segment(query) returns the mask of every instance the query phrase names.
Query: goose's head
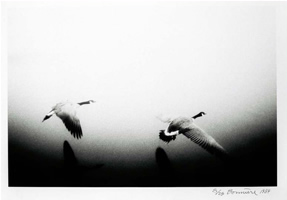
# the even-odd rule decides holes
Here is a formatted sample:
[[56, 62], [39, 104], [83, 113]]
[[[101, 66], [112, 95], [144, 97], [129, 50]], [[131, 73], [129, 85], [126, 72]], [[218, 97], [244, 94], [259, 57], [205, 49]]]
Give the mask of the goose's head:
[[87, 101], [86, 101], [78, 103], [80, 106], [83, 105], [85, 105], [95, 103], [95, 101], [93, 100], [89, 100]]
[[204, 112], [200, 112], [199, 115], [202, 116], [207, 114]]
[[89, 104], [95, 103], [97, 101], [91, 100], [87, 101], [89, 102]]
[[203, 115], [207, 115], [206, 114], [205, 112], [201, 112], [196, 115], [191, 118], [193, 119], [197, 119], [195, 118], [202, 117]]

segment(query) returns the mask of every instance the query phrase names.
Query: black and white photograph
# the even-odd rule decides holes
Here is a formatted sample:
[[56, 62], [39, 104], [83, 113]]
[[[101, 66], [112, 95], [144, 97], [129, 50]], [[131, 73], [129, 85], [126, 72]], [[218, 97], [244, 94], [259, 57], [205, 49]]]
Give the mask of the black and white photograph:
[[[278, 50], [280, 37], [280, 3], [260, 2], [139, 1], [85, 1], [81, 2], [55, 1], [2, 1], [2, 52], [2, 64], [6, 64], [2, 86], [6, 95], [1, 113], [2, 118], [6, 118], [6, 128], [1, 124], [2, 145], [7, 154], [2, 154], [2, 173], [7, 170], [7, 182], [1, 182], [10, 191], [21, 189], [65, 189], [76, 190], [87, 189], [108, 193], [114, 189], [141, 190], [157, 190], [157, 199], [168, 199], [164, 193], [161, 198], [160, 191], [182, 189], [188, 194], [184, 199], [201, 199], [192, 196], [192, 190], [203, 189], [208, 197], [230, 196], [241, 198], [241, 196], [282, 199], [273, 193], [287, 194], [282, 191], [279, 163], [286, 165], [280, 158], [286, 148], [280, 146], [287, 129], [280, 125], [279, 115], [286, 106], [281, 100], [281, 77], [284, 71], [279, 66], [278, 58], [282, 53]], [[169, 199], [177, 199], [173, 193]]]

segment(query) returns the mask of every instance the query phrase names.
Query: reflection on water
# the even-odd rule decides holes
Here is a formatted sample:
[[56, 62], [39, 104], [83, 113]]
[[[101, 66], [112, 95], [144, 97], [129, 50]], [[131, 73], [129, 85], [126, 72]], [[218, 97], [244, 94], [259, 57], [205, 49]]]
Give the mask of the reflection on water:
[[87, 166], [81, 165], [77, 159], [73, 150], [71, 146], [68, 141], [64, 141], [63, 145], [64, 163], [64, 167], [63, 174], [65, 181], [64, 179], [65, 184], [72, 186], [77, 185], [84, 185], [85, 180], [84, 179], [85, 173], [89, 173], [99, 169], [103, 167], [105, 165], [103, 164], [98, 164], [91, 166]]
[[64, 157], [64, 164], [65, 168], [75, 168], [77, 166], [78, 162], [76, 158], [73, 150], [70, 145], [67, 141], [64, 141], [63, 147]]
[[158, 147], [155, 152], [156, 162], [159, 168], [159, 178], [160, 178], [159, 182], [162, 186], [166, 186], [174, 184], [176, 184], [174, 178], [175, 180], [175, 172], [173, 167], [172, 166], [171, 162], [168, 157], [167, 154], [163, 148], [159, 147]]
[[156, 154], [155, 152], [156, 157], [156, 161], [159, 167], [160, 171], [163, 176], [167, 176], [171, 174], [173, 174], [173, 169], [170, 161], [165, 151], [160, 147], [159, 146], [156, 150]]
[[84, 166], [80, 164], [79, 163], [76, 157], [72, 148], [69, 143], [70, 142], [64, 141], [63, 147], [64, 157], [64, 167], [67, 169], [72, 169], [77, 168], [77, 170], [91, 170], [98, 169], [104, 166], [104, 164], [96, 164], [92, 166]]

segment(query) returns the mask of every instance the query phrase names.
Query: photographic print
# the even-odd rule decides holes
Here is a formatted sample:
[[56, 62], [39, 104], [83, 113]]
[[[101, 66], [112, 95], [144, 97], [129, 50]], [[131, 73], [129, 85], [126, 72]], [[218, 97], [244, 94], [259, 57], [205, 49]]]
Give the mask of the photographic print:
[[207, 3], [155, 1], [146, 3], [77, 3], [13, 2], [5, 3], [7, 24], [8, 138], [8, 187], [90, 187], [95, 188], [132, 187], [172, 188], [243, 187], [278, 187], [277, 164], [277, 125], [276, 8], [271, 6], [225, 3]]

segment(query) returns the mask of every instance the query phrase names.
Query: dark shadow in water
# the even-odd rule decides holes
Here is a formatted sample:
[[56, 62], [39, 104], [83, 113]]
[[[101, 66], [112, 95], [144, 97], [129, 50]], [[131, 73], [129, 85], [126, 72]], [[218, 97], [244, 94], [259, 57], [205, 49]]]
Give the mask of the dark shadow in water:
[[97, 164], [93, 166], [89, 167], [88, 166], [84, 166], [80, 165], [76, 157], [72, 148], [68, 142], [66, 141], [65, 140], [63, 145], [64, 159], [64, 167], [67, 169], [77, 168], [77, 170], [91, 170], [98, 169], [104, 166], [104, 164]]
[[70, 186], [72, 186], [81, 183], [81, 171], [79, 171], [78, 165], [78, 161], [71, 146], [70, 145], [67, 141], [64, 141], [63, 146], [64, 165], [64, 170], [63, 168], [62, 174], [58, 174], [63, 178], [63, 185]]
[[156, 161], [159, 167], [161, 172], [164, 174], [168, 174], [168, 173], [173, 171], [170, 160], [169, 159], [165, 151], [160, 147], [159, 146], [156, 150], [156, 154], [155, 152], [156, 157]]
[[73, 150], [70, 145], [67, 141], [64, 141], [63, 147], [64, 157], [64, 167], [67, 168], [73, 168], [77, 167], [78, 163], [78, 162], [77, 158], [76, 158]]
[[160, 177], [159, 175], [160, 180], [159, 181], [160, 185], [165, 186], [167, 186], [175, 183], [175, 171], [165, 151], [165, 150], [160, 147], [158, 147], [155, 152], [156, 162], [159, 168]]
[[88, 183], [84, 179], [84, 177], [85, 173], [91, 171], [99, 169], [105, 165], [103, 164], [97, 164], [94, 166], [86, 166], [80, 165], [79, 161], [77, 159], [73, 150], [68, 141], [64, 141], [63, 145], [64, 161], [64, 167], [63, 174], [64, 182], [64, 186], [82, 186]]

